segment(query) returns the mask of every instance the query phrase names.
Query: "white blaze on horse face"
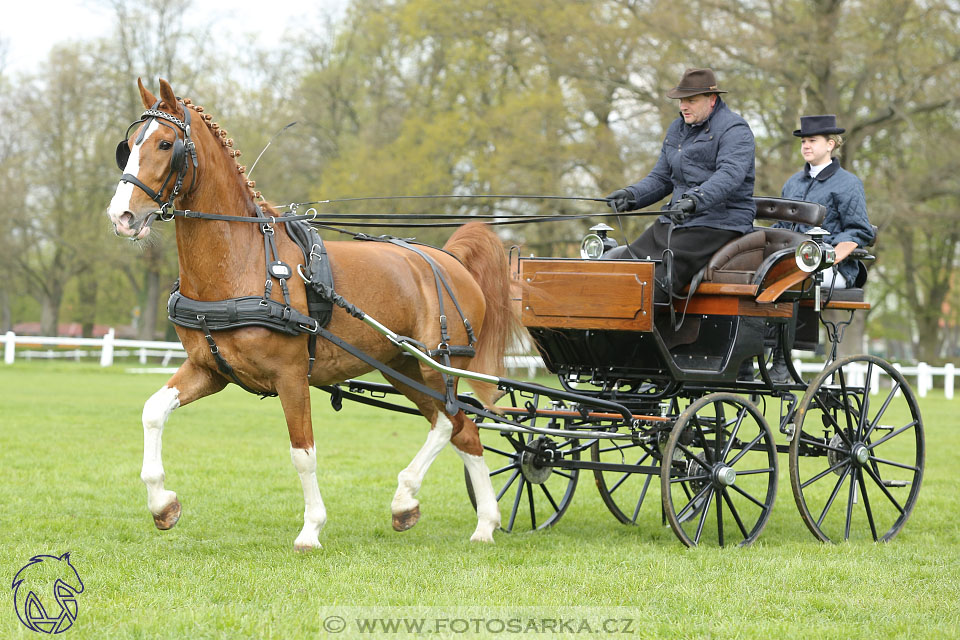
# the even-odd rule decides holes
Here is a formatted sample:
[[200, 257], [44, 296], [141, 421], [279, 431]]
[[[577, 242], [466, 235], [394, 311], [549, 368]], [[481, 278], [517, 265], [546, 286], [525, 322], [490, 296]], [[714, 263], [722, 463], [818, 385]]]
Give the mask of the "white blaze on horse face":
[[[136, 233], [132, 226], [138, 214], [148, 213], [145, 211], [134, 212], [131, 208], [131, 202], [136, 186], [130, 182], [120, 181], [116, 191], [108, 207], [107, 214], [119, 235], [132, 236]], [[139, 177], [140, 165], [140, 151], [160, 125], [154, 118], [147, 127], [143, 139], [132, 147], [124, 172], [124, 173]], [[139, 231], [138, 239], [146, 236], [149, 231], [149, 226]], [[156, 207], [151, 204], [147, 209], [152, 210]]]

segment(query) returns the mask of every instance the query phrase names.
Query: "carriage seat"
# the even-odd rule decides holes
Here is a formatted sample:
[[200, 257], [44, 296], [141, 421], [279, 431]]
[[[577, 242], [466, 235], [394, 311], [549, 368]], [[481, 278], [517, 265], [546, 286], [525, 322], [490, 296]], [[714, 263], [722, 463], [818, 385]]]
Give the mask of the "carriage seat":
[[[794, 248], [808, 237], [804, 234], [787, 229], [757, 226], [754, 230], [726, 244], [717, 251], [705, 267], [703, 282], [734, 284], [752, 284], [757, 270], [766, 258], [781, 250]], [[816, 203], [776, 198], [754, 198], [757, 209], [757, 219], [801, 224], [815, 226], [822, 223], [826, 213], [825, 206]]]

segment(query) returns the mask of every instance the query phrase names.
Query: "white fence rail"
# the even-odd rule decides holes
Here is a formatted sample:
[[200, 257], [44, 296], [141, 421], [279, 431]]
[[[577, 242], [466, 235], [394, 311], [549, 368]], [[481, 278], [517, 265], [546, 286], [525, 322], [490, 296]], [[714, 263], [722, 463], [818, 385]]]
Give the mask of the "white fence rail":
[[[0, 342], [4, 343], [4, 362], [9, 365], [19, 356], [26, 359], [43, 359], [62, 358], [79, 360], [84, 357], [99, 357], [101, 366], [112, 366], [116, 357], [137, 357], [141, 364], [146, 364], [149, 358], [160, 358], [162, 367], [166, 367], [172, 360], [186, 358], [181, 342], [148, 341], [117, 339], [113, 328], [102, 338], [84, 338], [17, 336], [11, 331], [0, 336]], [[922, 362], [914, 366], [893, 365], [905, 376], [916, 378], [915, 391], [919, 397], [925, 397], [935, 386], [934, 378], [942, 377], [944, 394], [947, 399], [952, 399], [954, 395], [956, 369], [951, 362], [942, 367], [934, 367]], [[541, 357], [528, 355], [509, 355], [504, 358], [507, 369], [525, 369], [529, 378], [535, 376], [537, 371], [545, 368]], [[801, 373], [816, 373], [822, 369], [822, 363], [797, 362], [797, 367]], [[881, 384], [881, 376], [873, 376], [870, 393], [878, 394]], [[92, 350], [66, 350], [62, 347], [92, 347]], [[865, 377], [865, 371], [854, 371], [852, 375]], [[46, 350], [31, 349], [46, 345]], [[17, 344], [24, 348], [18, 350]], [[889, 380], [884, 382], [889, 387]]]

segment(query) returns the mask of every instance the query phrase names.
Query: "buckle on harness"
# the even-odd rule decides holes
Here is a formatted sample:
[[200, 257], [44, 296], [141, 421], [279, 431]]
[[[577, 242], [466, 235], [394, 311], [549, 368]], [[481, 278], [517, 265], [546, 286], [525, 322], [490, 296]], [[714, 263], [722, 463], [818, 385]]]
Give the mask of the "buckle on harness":
[[299, 328], [306, 332], [313, 334], [317, 333], [319, 330], [319, 323], [316, 319], [311, 319], [314, 321], [312, 326], [308, 325], [303, 322], [297, 322], [298, 329]]
[[306, 276], [304, 274], [302, 269], [303, 265], [298, 263], [297, 268], [297, 272], [298, 274], [304, 282], [306, 284], [310, 284], [311, 280]]

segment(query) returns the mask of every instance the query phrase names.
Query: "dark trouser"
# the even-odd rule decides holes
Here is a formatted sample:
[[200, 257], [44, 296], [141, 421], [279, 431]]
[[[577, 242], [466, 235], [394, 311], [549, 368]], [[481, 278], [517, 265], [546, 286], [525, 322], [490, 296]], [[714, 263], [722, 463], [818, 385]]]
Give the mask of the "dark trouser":
[[[690, 283], [696, 273], [706, 265], [715, 252], [724, 245], [742, 235], [740, 232], [706, 227], [693, 227], [673, 228], [671, 233], [672, 223], [658, 220], [644, 231], [642, 235], [628, 246], [617, 247], [604, 254], [603, 259], [650, 259], [663, 260], [664, 251], [669, 247], [672, 252], [672, 293], [677, 294]], [[666, 260], [657, 264], [655, 271], [656, 288], [654, 298], [655, 302], [667, 302], [670, 298], [667, 283]]]

